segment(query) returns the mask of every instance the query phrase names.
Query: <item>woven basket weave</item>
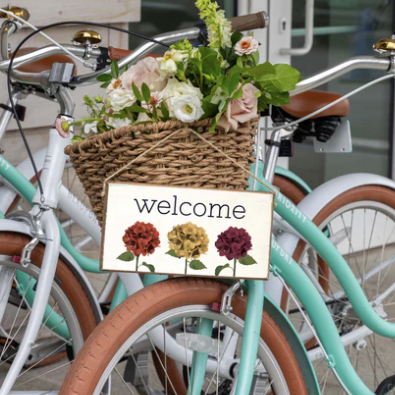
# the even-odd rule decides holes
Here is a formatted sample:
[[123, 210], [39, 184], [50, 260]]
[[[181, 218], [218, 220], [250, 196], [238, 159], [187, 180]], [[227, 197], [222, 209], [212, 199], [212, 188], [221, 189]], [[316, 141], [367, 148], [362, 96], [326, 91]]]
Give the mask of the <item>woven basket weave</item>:
[[[207, 188], [236, 189], [241, 190], [247, 188], [249, 175], [223, 154], [196, 136], [191, 129], [198, 133], [216, 147], [248, 170], [253, 158], [252, 153], [258, 118], [240, 126], [239, 131], [225, 133], [222, 128], [217, 128], [215, 133], [209, 132], [211, 119], [206, 119], [189, 124], [173, 121], [143, 124], [123, 127], [92, 137], [73, 145], [66, 147], [65, 151], [69, 156], [75, 170], [84, 187], [99, 222], [103, 220], [103, 200], [102, 196], [103, 184], [108, 177], [127, 164], [135, 160], [129, 167], [112, 178], [113, 181]], [[162, 140], [176, 131], [170, 138], [147, 153], [146, 151]]]

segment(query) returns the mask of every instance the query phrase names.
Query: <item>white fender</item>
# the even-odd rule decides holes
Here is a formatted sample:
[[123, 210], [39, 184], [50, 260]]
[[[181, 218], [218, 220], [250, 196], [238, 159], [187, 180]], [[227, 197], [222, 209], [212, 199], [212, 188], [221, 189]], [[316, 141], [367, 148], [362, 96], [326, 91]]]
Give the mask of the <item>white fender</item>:
[[[94, 290], [91, 285], [91, 284], [86, 275], [71, 255], [61, 246], [60, 249], [60, 254], [63, 260], [68, 263], [70, 267], [77, 277], [79, 277], [81, 284], [83, 284], [84, 289], [88, 296], [92, 305], [97, 323], [104, 319], [103, 317], [99, 303]], [[30, 229], [28, 225], [24, 223], [12, 220], [4, 219], [0, 219], [0, 232], [2, 231], [13, 232], [23, 234], [32, 237]], [[42, 242], [45, 244], [45, 241]]]
[[[323, 184], [315, 189], [302, 200], [297, 207], [302, 212], [306, 215], [307, 218], [312, 219], [328, 204], [335, 198], [347, 191], [357, 187], [372, 185], [383, 186], [395, 190], [395, 182], [387, 178], [373, 174], [363, 173], [357, 173], [338, 177]], [[277, 242], [292, 256], [296, 248], [298, 242], [300, 238], [294, 234], [285, 232], [277, 237]], [[265, 288], [266, 292], [273, 298], [276, 303], [280, 305], [283, 285], [276, 277], [270, 275], [269, 279]]]

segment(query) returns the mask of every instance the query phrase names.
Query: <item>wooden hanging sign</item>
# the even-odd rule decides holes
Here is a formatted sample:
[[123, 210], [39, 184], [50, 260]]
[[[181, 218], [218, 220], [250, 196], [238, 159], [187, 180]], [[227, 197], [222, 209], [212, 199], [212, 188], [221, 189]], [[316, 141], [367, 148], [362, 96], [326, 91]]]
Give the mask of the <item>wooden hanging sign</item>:
[[267, 192], [237, 191], [213, 189], [201, 189], [143, 184], [116, 183], [107, 184], [101, 259], [101, 269], [107, 271], [132, 272], [211, 277], [223, 277], [268, 280], [274, 194]]

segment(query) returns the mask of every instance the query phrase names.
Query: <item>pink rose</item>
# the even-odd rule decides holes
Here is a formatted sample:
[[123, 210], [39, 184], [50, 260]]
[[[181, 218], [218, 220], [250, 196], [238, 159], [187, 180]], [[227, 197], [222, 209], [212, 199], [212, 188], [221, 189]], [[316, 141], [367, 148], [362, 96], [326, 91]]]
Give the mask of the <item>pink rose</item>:
[[219, 119], [218, 125], [224, 128], [227, 133], [230, 130], [237, 130], [240, 123], [244, 123], [249, 121], [257, 117], [258, 107], [258, 98], [254, 95], [260, 91], [256, 87], [249, 83], [243, 86], [243, 94], [241, 99], [232, 99], [228, 105], [226, 110], [223, 116]]
[[152, 91], [159, 91], [163, 90], [166, 85], [167, 81], [160, 78], [159, 63], [155, 58], [151, 57], [146, 57], [138, 62], [132, 66], [125, 72], [120, 76], [124, 89], [131, 91], [133, 82], [140, 90], [143, 83], [146, 83]]

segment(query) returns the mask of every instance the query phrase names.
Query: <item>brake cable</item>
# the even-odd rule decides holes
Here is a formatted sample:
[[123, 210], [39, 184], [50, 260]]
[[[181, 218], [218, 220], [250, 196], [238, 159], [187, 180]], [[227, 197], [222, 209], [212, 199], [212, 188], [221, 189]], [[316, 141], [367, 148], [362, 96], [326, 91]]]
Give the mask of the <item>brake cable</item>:
[[12, 92], [11, 73], [14, 60], [18, 52], [25, 42], [35, 35], [40, 33], [44, 30], [54, 27], [73, 24], [74, 25], [84, 25], [101, 27], [110, 29], [124, 33], [156, 43], [169, 49], [169, 45], [163, 43], [159, 41], [141, 34], [129, 31], [118, 27], [100, 23], [76, 21], [67, 21], [65, 22], [61, 22], [55, 23], [38, 28], [23, 39], [19, 44], [11, 56], [7, 74], [7, 86], [8, 94], [13, 114], [16, 120], [19, 131], [21, 135], [34, 171], [40, 193], [40, 200], [43, 201], [44, 197], [43, 189], [39, 174], [28, 142], [19, 118], [12, 96]]

